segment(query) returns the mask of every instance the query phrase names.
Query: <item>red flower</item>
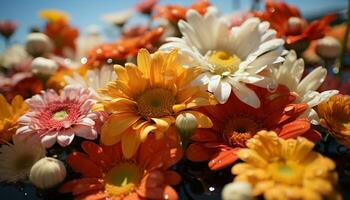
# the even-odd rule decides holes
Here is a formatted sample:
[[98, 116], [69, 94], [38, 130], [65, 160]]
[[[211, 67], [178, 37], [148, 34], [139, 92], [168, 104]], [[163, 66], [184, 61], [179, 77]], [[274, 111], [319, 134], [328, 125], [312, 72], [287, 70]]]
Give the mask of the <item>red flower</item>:
[[16, 31], [17, 27], [17, 23], [13, 21], [9, 21], [1, 20], [0, 23], [0, 34], [6, 38], [10, 38], [15, 31]]
[[164, 30], [161, 26], [152, 30], [147, 31], [143, 34], [135, 37], [123, 37], [114, 43], [101, 45], [93, 49], [88, 55], [88, 61], [86, 65], [93, 68], [102, 66], [103, 64], [108, 63], [108, 64], [117, 63], [122, 64], [122, 62], [129, 58], [136, 56], [138, 52], [141, 48], [145, 48], [153, 52], [156, 48], [157, 43], [164, 32]]
[[16, 95], [20, 95], [24, 98], [28, 98], [34, 95], [34, 94], [38, 94], [43, 89], [43, 85], [41, 81], [36, 77], [31, 74], [33, 73], [27, 72], [21, 72], [15, 74], [11, 77], [1, 77], [0, 75], [0, 93], [1, 93], [5, 96], [8, 101], [11, 101]]
[[55, 21], [49, 21], [46, 25], [45, 30], [45, 34], [53, 41], [54, 45], [54, 53], [58, 55], [64, 55], [64, 49], [67, 48], [71, 49], [71, 50], [75, 51], [76, 47], [75, 45], [75, 41], [79, 34], [78, 30], [75, 28], [69, 25], [66, 20], [62, 19], [59, 19]]
[[[181, 180], [180, 176], [175, 172], [168, 169], [182, 158], [182, 151], [177, 140], [165, 137], [161, 139], [157, 139], [153, 136], [147, 138], [145, 142], [141, 144], [137, 153], [133, 158], [129, 159], [124, 158], [122, 152], [120, 143], [112, 146], [99, 146], [95, 143], [86, 141], [82, 143], [82, 148], [86, 153], [75, 152], [69, 155], [67, 159], [68, 164], [73, 168], [73, 170], [82, 174], [82, 178], [70, 181], [61, 187], [60, 192], [72, 192], [76, 199], [97, 200], [109, 198], [114, 199], [178, 199], [176, 191], [170, 185], [178, 184]], [[176, 136], [174, 129], [170, 135]]]
[[156, 13], [153, 18], [164, 18], [170, 21], [171, 22], [176, 23], [180, 20], [186, 18], [186, 13], [189, 9], [193, 9], [200, 13], [201, 15], [205, 14], [207, 9], [210, 5], [210, 4], [208, 0], [197, 0], [197, 2], [193, 4], [189, 7], [187, 8], [180, 5], [173, 5], [157, 6], [156, 9]]
[[228, 166], [235, 162], [238, 158], [236, 152], [242, 148], [246, 147], [245, 142], [256, 134], [259, 130], [271, 130], [276, 132], [282, 138], [294, 138], [301, 135], [314, 141], [320, 139], [320, 134], [316, 131], [310, 128], [310, 122], [306, 119], [297, 119], [308, 107], [307, 104], [293, 104], [296, 98], [294, 94], [290, 93], [287, 88], [280, 85], [276, 92], [271, 93], [266, 89], [256, 87], [252, 87], [259, 97], [261, 101], [261, 107], [256, 109], [242, 102], [232, 93], [228, 101], [224, 104], [213, 106], [205, 107], [202, 112], [212, 120], [214, 126], [210, 129], [197, 129], [192, 137], [193, 143], [188, 148], [186, 153], [189, 160], [196, 161], [202, 161], [211, 160], [208, 164], [212, 170], [217, 170]]
[[277, 31], [277, 37], [284, 37], [287, 45], [296, 43], [304, 40], [309, 41], [317, 39], [324, 37], [325, 32], [328, 28], [328, 24], [335, 19], [335, 14], [328, 15], [319, 20], [316, 20], [308, 24], [304, 18], [300, 14], [299, 10], [295, 7], [287, 4], [283, 2], [276, 2], [272, 0], [267, 0], [265, 6], [265, 12], [254, 12], [255, 16], [267, 21], [270, 22], [271, 27]]
[[139, 12], [141, 13], [150, 15], [151, 14], [153, 9], [158, 2], [158, 0], [140, 0], [138, 4], [135, 5], [135, 9]]

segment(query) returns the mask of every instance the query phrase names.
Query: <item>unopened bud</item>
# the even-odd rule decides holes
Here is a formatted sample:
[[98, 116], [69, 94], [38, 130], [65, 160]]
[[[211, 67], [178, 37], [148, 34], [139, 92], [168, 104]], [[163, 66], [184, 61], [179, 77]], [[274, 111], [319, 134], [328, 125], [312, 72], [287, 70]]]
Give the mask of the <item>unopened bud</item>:
[[317, 55], [318, 53], [321, 57], [330, 59], [334, 59], [340, 56], [341, 52], [341, 45], [339, 41], [335, 38], [331, 36], [327, 36], [323, 38], [318, 40], [317, 42], [316, 49]]
[[31, 33], [27, 36], [26, 43], [26, 51], [34, 57], [42, 56], [50, 51], [52, 47], [51, 41], [50, 40], [45, 34], [35, 32], [37, 33]]
[[183, 146], [186, 147], [189, 140], [195, 130], [196, 130], [197, 126], [197, 119], [193, 114], [189, 113], [185, 113], [178, 115], [176, 119], [175, 125], [181, 137]]
[[305, 20], [302, 19], [298, 17], [290, 17], [288, 21], [288, 26], [287, 31], [289, 35], [297, 35], [301, 34], [302, 31], [306, 25], [306, 24]]
[[233, 182], [235, 183], [230, 183], [225, 185], [222, 191], [222, 199], [225, 200], [253, 200], [252, 188], [250, 184], [246, 182]]
[[31, 65], [32, 69], [32, 72], [35, 74], [47, 75], [51, 75], [55, 73], [57, 71], [58, 67], [57, 63], [55, 61], [41, 57], [38, 57], [33, 60]]

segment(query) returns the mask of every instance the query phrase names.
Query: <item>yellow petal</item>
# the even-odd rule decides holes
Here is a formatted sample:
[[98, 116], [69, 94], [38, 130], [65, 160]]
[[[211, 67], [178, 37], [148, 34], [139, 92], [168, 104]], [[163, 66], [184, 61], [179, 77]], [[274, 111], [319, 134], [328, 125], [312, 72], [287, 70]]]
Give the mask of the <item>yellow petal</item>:
[[3, 95], [0, 95], [0, 119], [3, 119], [11, 116], [11, 108], [7, 101]]
[[213, 124], [210, 118], [203, 114], [203, 113], [196, 111], [186, 111], [183, 113], [189, 113], [193, 114], [196, 118], [197, 120], [198, 128], [210, 128], [214, 125]]
[[138, 116], [132, 113], [123, 113], [119, 114], [115, 114], [109, 117], [109, 118], [104, 124], [102, 127], [101, 132], [101, 142], [106, 145], [112, 145], [120, 141], [121, 135], [124, 132], [131, 126], [139, 120], [140, 116]]
[[249, 164], [263, 168], [268, 164], [266, 160], [261, 157], [258, 153], [250, 149], [241, 149], [241, 150], [237, 152], [237, 154], [241, 160], [242, 160], [248, 163]]
[[137, 108], [137, 103], [129, 99], [123, 98], [116, 98], [110, 101], [104, 102], [104, 107], [105, 111], [115, 113], [132, 112]]
[[138, 53], [137, 60], [137, 64], [140, 70], [144, 75], [144, 76], [148, 78], [150, 77], [151, 61], [151, 57], [149, 52], [145, 49], [140, 49]]
[[150, 132], [151, 132], [157, 129], [157, 126], [153, 125], [151, 125], [147, 124], [143, 126], [140, 130], [140, 138], [142, 142], [145, 141], [145, 140]]
[[117, 75], [118, 79], [119, 80], [127, 82], [129, 79], [129, 77], [126, 70], [123, 66], [119, 65], [114, 65], [114, 69]]
[[152, 119], [156, 124], [157, 127], [159, 131], [163, 132], [167, 130], [171, 124], [175, 122], [175, 119], [172, 117], [166, 117], [162, 118], [152, 118]]
[[136, 152], [137, 151], [141, 141], [139, 136], [134, 130], [130, 129], [129, 129], [123, 134], [122, 135], [122, 142], [121, 140], [122, 146], [122, 150], [123, 154], [126, 159], [130, 159]]

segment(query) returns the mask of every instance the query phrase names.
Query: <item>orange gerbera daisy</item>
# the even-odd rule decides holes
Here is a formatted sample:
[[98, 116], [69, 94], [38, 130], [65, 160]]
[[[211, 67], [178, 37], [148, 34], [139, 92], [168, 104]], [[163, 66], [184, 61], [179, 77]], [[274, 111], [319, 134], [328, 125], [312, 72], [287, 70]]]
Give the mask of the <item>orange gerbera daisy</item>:
[[[69, 155], [66, 162], [73, 168], [73, 170], [82, 174], [82, 178], [70, 181], [65, 184], [60, 188], [60, 192], [66, 193], [71, 192], [74, 194], [76, 199], [96, 200], [107, 199], [132, 199], [136, 200], [141, 199], [178, 199], [177, 192], [169, 185], [176, 185], [181, 181], [181, 177], [175, 172], [168, 169], [182, 158], [182, 151], [178, 141], [167, 137], [157, 140], [154, 136], [150, 136], [140, 147], [139, 151], [131, 158], [127, 158], [123, 156], [120, 143], [112, 146], [99, 146], [92, 142], [86, 141], [81, 144], [82, 148], [86, 153], [75, 152]], [[177, 134], [172, 131], [173, 136]]]
[[120, 64], [125, 62], [129, 58], [135, 57], [141, 48], [145, 48], [151, 51], [155, 50], [157, 46], [157, 43], [164, 32], [164, 28], [158, 26], [157, 28], [147, 31], [140, 35], [133, 37], [122, 37], [117, 41], [113, 43], [100, 45], [92, 50], [88, 55], [88, 61], [86, 65], [93, 68], [99, 67], [105, 64]]
[[76, 47], [75, 45], [75, 41], [79, 34], [79, 30], [74, 27], [70, 26], [66, 20], [67, 19], [57, 19], [54, 21], [50, 21], [46, 24], [45, 29], [45, 34], [53, 41], [54, 45], [54, 53], [58, 55], [64, 55], [64, 51], [68, 49], [75, 51]]
[[318, 105], [318, 112], [321, 118], [320, 123], [323, 127], [327, 128], [332, 136], [340, 143], [350, 147], [350, 96], [340, 95], [332, 96], [328, 101]]
[[207, 0], [196, 0], [198, 1], [191, 5], [187, 8], [180, 5], [173, 5], [157, 6], [155, 10], [156, 14], [152, 17], [157, 18], [164, 18], [175, 24], [180, 20], [183, 19], [183, 21], [186, 17], [186, 13], [189, 9], [193, 9], [200, 13], [201, 15], [205, 14], [207, 9], [210, 5], [209, 1]]
[[310, 129], [310, 122], [306, 119], [296, 119], [308, 108], [307, 104], [293, 104], [296, 97], [283, 86], [279, 86], [276, 92], [271, 93], [267, 89], [256, 87], [251, 87], [257, 94], [262, 103], [260, 107], [255, 109], [242, 102], [232, 93], [227, 103], [214, 106], [208, 106], [201, 109], [202, 113], [206, 115], [212, 120], [213, 126], [211, 129], [197, 129], [192, 136], [193, 143], [189, 147], [186, 153], [189, 160], [196, 161], [204, 161], [211, 160], [208, 164], [212, 170], [217, 170], [228, 166], [235, 162], [238, 158], [236, 152], [240, 149], [246, 147], [246, 141], [252, 137], [260, 130], [275, 130], [281, 138], [293, 138], [302, 135], [309, 138], [314, 141], [320, 139], [320, 134], [312, 129]]
[[138, 66], [128, 63], [123, 67], [116, 64], [115, 69], [118, 79], [109, 83], [107, 88], [101, 89], [101, 93], [113, 100], [106, 100], [102, 102], [104, 109], [112, 114], [102, 127], [101, 140], [104, 145], [112, 145], [120, 141], [122, 144], [122, 150], [126, 158], [132, 157], [141, 142], [145, 141], [149, 133], [152, 132], [160, 139], [171, 125], [175, 123], [176, 116], [182, 113], [189, 112], [197, 117], [199, 127], [210, 127], [211, 123], [209, 119], [199, 112], [188, 110], [201, 106], [210, 105], [216, 103], [212, 95], [199, 87], [189, 85], [197, 76], [200, 72], [200, 68], [191, 68], [187, 69], [177, 63], [176, 59], [178, 50], [174, 50], [169, 53], [161, 52], [157, 52], [151, 55], [146, 49], [141, 49], [138, 54], [137, 59]]
[[0, 94], [0, 144], [2, 144], [11, 140], [12, 136], [16, 131], [18, 127], [16, 123], [17, 119], [22, 115], [27, 112], [28, 108], [28, 106], [24, 101], [22, 97], [18, 95], [14, 97], [10, 105], [9, 103], [8, 103], [3, 95]]
[[241, 150], [236, 154], [245, 162], [234, 165], [231, 172], [236, 175], [235, 182], [239, 182], [243, 181], [251, 184], [253, 188], [253, 192], [254, 196], [264, 195], [264, 199], [269, 200], [283, 199], [287, 200], [306, 199], [311, 199], [315, 200], [328, 199], [337, 200], [342, 199], [340, 195], [336, 190], [338, 176], [335, 170], [335, 163], [331, 160], [312, 150], [315, 144], [302, 137], [295, 139], [290, 139], [284, 140], [278, 137], [275, 132], [260, 131], [251, 139], [247, 141], [247, 148]]
[[309, 24], [307, 22], [300, 14], [299, 10], [295, 7], [287, 4], [287, 3], [271, 0], [267, 0], [265, 6], [265, 12], [259, 12], [253, 13], [258, 17], [269, 22], [270, 22], [272, 28], [276, 30], [278, 37], [284, 37], [287, 45], [293, 44], [303, 40], [308, 42], [312, 40], [318, 39], [323, 37], [328, 27], [329, 22], [333, 21], [336, 15], [328, 15], [319, 20], [315, 20]]

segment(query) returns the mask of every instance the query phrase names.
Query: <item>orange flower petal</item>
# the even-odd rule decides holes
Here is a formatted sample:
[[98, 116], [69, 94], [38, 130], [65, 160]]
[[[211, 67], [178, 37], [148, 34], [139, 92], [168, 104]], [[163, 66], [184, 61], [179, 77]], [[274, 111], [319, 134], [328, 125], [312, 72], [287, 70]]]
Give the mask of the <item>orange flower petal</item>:
[[102, 127], [101, 132], [101, 142], [106, 145], [112, 145], [120, 141], [122, 133], [139, 120], [140, 116], [138, 116], [132, 113], [120, 113], [122, 114], [117, 114], [111, 115], [107, 121], [106, 121]]
[[217, 170], [222, 169], [230, 165], [239, 159], [236, 153], [238, 150], [239, 152], [239, 148], [236, 148], [226, 151], [219, 152], [208, 164], [208, 165], [211, 170]]
[[136, 152], [141, 142], [139, 135], [134, 130], [130, 129], [127, 130], [127, 131], [122, 134], [121, 142], [122, 146], [122, 150], [123, 154], [126, 159], [130, 159]]
[[291, 138], [295, 138], [307, 132], [310, 128], [310, 122], [306, 119], [298, 119], [283, 126], [282, 127], [280, 132], [279, 135], [278, 133], [279, 137], [286, 139]]
[[89, 159], [88, 159], [86, 155], [79, 152], [74, 152], [68, 156], [66, 160], [67, 160], [67, 162], [74, 170], [75, 171], [83, 174], [84, 177], [88, 177], [97, 178], [102, 177], [102, 173], [99, 167], [93, 162]]
[[190, 160], [196, 162], [198, 162], [210, 160], [211, 157], [215, 154], [215, 150], [209, 149], [204, 147], [200, 144], [198, 143], [194, 143], [189, 146], [186, 151], [186, 157]]
[[172, 185], [178, 185], [182, 180], [181, 176], [178, 173], [174, 171], [166, 171], [164, 176], [166, 177], [166, 180], [165, 180], [167, 184]]

